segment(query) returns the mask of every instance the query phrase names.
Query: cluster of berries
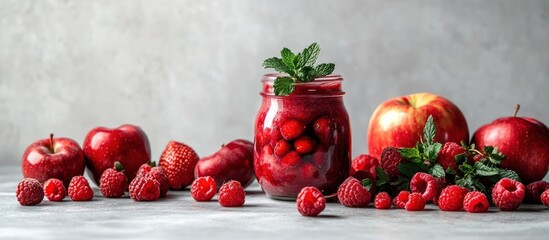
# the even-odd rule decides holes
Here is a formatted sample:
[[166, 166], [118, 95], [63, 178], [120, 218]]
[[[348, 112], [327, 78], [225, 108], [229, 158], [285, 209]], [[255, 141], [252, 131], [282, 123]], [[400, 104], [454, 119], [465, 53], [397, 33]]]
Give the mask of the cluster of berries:
[[37, 180], [33, 178], [26, 178], [19, 182], [16, 191], [16, 198], [21, 205], [26, 206], [36, 205], [42, 202], [45, 195], [49, 201], [62, 201], [68, 193], [69, 197], [74, 201], [88, 201], [93, 198], [94, 192], [86, 179], [82, 176], [74, 176], [71, 180], [68, 186], [68, 192], [67, 189], [61, 180], [53, 178], [45, 181], [43, 185]]

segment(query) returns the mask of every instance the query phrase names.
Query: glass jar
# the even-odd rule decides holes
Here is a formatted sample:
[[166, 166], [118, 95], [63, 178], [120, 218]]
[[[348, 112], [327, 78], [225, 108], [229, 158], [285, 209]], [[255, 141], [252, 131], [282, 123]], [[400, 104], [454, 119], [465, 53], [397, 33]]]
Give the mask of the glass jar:
[[338, 75], [332, 75], [316, 79], [312, 82], [302, 83], [296, 83], [294, 92], [286, 96], [275, 96], [273, 86], [274, 80], [283, 74], [266, 74], [262, 81], [263, 86], [261, 94], [262, 103], [255, 120], [254, 165], [256, 177], [264, 192], [271, 198], [286, 200], [295, 199], [302, 188], [308, 186], [313, 186], [317, 188], [327, 197], [332, 197], [336, 194], [338, 187], [349, 175], [351, 160], [351, 131], [349, 118], [343, 102], [344, 93], [341, 89], [342, 77]]

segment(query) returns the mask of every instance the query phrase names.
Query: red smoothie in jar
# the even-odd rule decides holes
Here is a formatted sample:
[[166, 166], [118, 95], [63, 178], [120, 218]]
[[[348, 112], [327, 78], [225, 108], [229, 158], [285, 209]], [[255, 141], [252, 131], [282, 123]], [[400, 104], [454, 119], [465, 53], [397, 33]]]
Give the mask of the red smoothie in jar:
[[263, 190], [270, 198], [294, 200], [303, 187], [313, 186], [319, 189], [325, 196], [330, 197], [335, 195], [338, 187], [349, 175], [351, 159], [351, 129], [348, 115], [343, 102], [343, 93], [341, 89], [342, 78], [338, 75], [331, 75], [303, 83], [295, 83], [295, 90], [288, 96], [274, 96], [273, 83], [276, 78], [285, 75], [279, 74], [266, 74], [263, 79], [262, 103], [256, 118], [255, 129], [254, 156], [254, 164], [256, 177]]

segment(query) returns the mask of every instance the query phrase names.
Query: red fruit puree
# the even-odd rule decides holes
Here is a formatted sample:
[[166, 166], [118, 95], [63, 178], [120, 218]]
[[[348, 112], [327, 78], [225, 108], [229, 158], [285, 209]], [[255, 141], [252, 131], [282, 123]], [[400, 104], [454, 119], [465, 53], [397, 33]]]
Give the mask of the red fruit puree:
[[349, 175], [351, 160], [351, 129], [348, 115], [343, 102], [343, 93], [341, 89], [342, 78], [338, 75], [332, 75], [320, 78], [308, 83], [296, 83], [294, 92], [286, 96], [275, 96], [273, 90], [273, 81], [281, 74], [266, 74], [263, 79], [262, 104], [256, 117], [254, 151], [254, 164], [256, 177], [263, 190], [269, 197], [277, 199], [295, 199], [303, 187], [312, 186], [317, 188], [327, 197], [334, 196], [339, 186]]

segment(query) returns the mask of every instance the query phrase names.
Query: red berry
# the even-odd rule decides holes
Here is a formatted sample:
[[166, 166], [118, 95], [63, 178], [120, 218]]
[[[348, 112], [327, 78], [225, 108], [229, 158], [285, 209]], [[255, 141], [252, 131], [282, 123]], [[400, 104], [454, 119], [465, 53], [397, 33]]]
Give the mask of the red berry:
[[182, 143], [174, 141], [170, 141], [163, 152], [160, 158], [159, 162], [159, 166], [161, 166], [168, 177], [170, 187], [177, 190], [182, 189], [189, 185], [193, 182], [194, 178], [194, 170], [199, 158], [195, 151], [190, 147]]
[[197, 201], [208, 201], [212, 199], [215, 195], [216, 193], [216, 184], [215, 179], [209, 176], [204, 176], [206, 177], [200, 177], [194, 180], [191, 186], [191, 194], [193, 198]]
[[376, 195], [374, 205], [376, 209], [389, 209], [391, 206], [392, 205], [391, 198], [387, 192], [381, 192]]
[[477, 191], [474, 191], [467, 193], [464, 198], [463, 206], [465, 210], [466, 211], [472, 213], [477, 213], [486, 212], [488, 209], [490, 205], [487, 198], [482, 192]]
[[144, 177], [151, 171], [152, 167], [147, 163], [143, 164], [139, 167], [139, 168], [136, 174], [136, 177]]
[[348, 177], [339, 187], [337, 193], [338, 198], [341, 204], [348, 207], [366, 207], [370, 202], [371, 195], [367, 189], [362, 186], [361, 182], [356, 179], [352, 177]]
[[388, 147], [383, 150], [380, 159], [381, 157], [381, 166], [387, 173], [387, 174], [391, 180], [395, 180], [398, 177], [399, 173], [398, 166], [403, 159], [397, 148], [393, 147]]
[[309, 162], [305, 162], [301, 167], [301, 171], [305, 179], [314, 179], [319, 178], [320, 174], [318, 168], [314, 164]]
[[156, 166], [157, 167], [153, 167], [149, 173], [149, 177], [150, 177], [157, 181], [160, 185], [160, 197], [162, 198], [166, 197], [167, 193], [169, 189], [169, 179], [162, 167]]
[[443, 189], [438, 199], [438, 204], [440, 209], [444, 211], [459, 211], [463, 209], [463, 204], [465, 196], [468, 192], [468, 189], [455, 185], [451, 185]]
[[511, 211], [517, 209], [523, 201], [525, 193], [525, 186], [521, 183], [517, 181], [507, 178], [503, 178], [495, 184], [492, 190], [492, 199], [494, 203], [500, 210], [505, 211]]
[[283, 157], [286, 154], [291, 150], [291, 145], [285, 140], [280, 140], [275, 144], [274, 149], [274, 154], [279, 157]]
[[325, 208], [326, 204], [326, 200], [322, 194], [317, 188], [313, 187], [304, 187], [300, 192], [297, 197], [296, 203], [298, 212], [304, 216], [316, 216], [322, 212]]
[[549, 207], [549, 190], [545, 190], [541, 195], [540, 197], [542, 204], [548, 207]]
[[395, 207], [404, 209], [405, 207], [406, 202], [408, 202], [408, 197], [409, 199], [410, 192], [406, 191], [402, 191], [393, 199], [393, 203]]
[[315, 134], [323, 145], [329, 145], [332, 137], [333, 130], [331, 126], [331, 122], [330, 118], [326, 116], [323, 116], [316, 119], [313, 124], [313, 130]]
[[50, 201], [62, 201], [66, 196], [67, 192], [65, 187], [62, 181], [58, 179], [53, 178], [44, 182], [43, 188], [44, 194], [48, 199]]
[[304, 132], [306, 128], [304, 124], [299, 121], [294, 119], [290, 119], [283, 123], [283, 124], [280, 128], [280, 132], [283, 138], [287, 140], [292, 140], [297, 138], [301, 136]]
[[294, 141], [294, 147], [296, 151], [297, 152], [302, 155], [308, 154], [313, 152], [315, 148], [316, 144], [315, 140], [313, 138], [306, 136], [304, 136], [299, 138]]
[[38, 204], [43, 200], [44, 196], [42, 185], [39, 181], [33, 178], [25, 178], [18, 183], [16, 191], [16, 197], [18, 202], [23, 206], [29, 206]]
[[351, 175], [359, 180], [361, 180], [365, 178], [368, 178], [374, 180], [376, 179], [376, 167], [379, 167], [379, 160], [373, 156], [372, 155], [362, 154], [352, 160], [351, 165]]
[[457, 165], [455, 161], [455, 156], [462, 153], [465, 153], [465, 149], [456, 143], [454, 142], [446, 142], [443, 147], [440, 151], [438, 155], [437, 161], [444, 169], [445, 170], [449, 168], [454, 169], [452, 170], [457, 171]]
[[426, 201], [430, 201], [435, 197], [439, 190], [439, 185], [435, 179], [434, 177], [429, 174], [421, 172], [417, 172], [412, 178], [410, 184], [410, 188], [412, 192], [416, 192], [421, 193]]
[[538, 181], [530, 183], [526, 186], [525, 193], [525, 197], [524, 202], [528, 203], [532, 203], [539, 204], [541, 203], [540, 195], [546, 190], [549, 189], [549, 183], [544, 181]]
[[301, 155], [295, 151], [290, 151], [292, 152], [287, 153], [281, 160], [282, 165], [287, 166], [293, 166], [297, 164], [301, 159]]
[[405, 205], [405, 209], [408, 211], [420, 211], [424, 209], [426, 204], [426, 200], [424, 198], [422, 194], [418, 193], [412, 193], [408, 196], [408, 200]]
[[432, 200], [433, 204], [438, 205], [438, 198], [440, 195], [443, 189], [447, 187], [449, 185], [445, 178], [435, 178], [436, 183], [437, 181], [438, 186], [438, 190], [435, 196], [434, 196]]
[[222, 207], [240, 207], [244, 205], [245, 201], [245, 193], [243, 188], [240, 183], [240, 182], [232, 180], [230, 181], [225, 183], [220, 187], [219, 192], [218, 200]]
[[70, 198], [74, 201], [89, 201], [93, 199], [93, 196], [94, 192], [86, 178], [82, 176], [76, 176], [71, 179], [68, 189], [68, 194]]
[[160, 183], [152, 178], [147, 176], [145, 177], [137, 177], [132, 180], [129, 186], [129, 191], [130, 197], [136, 201], [155, 201], [159, 199], [160, 195]]
[[118, 198], [124, 195], [124, 193], [128, 186], [127, 179], [123, 173], [116, 170], [112, 168], [109, 168], [104, 171], [100, 179], [100, 190], [104, 197], [111, 198]]

